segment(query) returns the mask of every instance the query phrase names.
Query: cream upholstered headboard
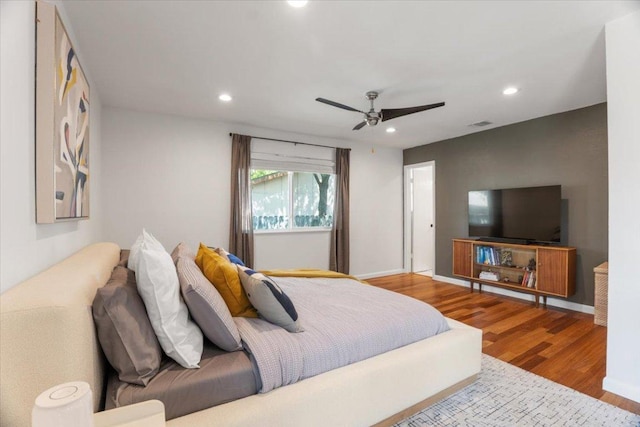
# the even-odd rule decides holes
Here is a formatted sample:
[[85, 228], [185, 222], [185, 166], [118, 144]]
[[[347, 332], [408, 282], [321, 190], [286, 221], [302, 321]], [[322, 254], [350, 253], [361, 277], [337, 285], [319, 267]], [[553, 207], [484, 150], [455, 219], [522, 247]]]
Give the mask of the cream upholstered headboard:
[[71, 381], [85, 381], [89, 383], [94, 397], [94, 410], [98, 409], [101, 402], [104, 382], [104, 365], [103, 356], [98, 342], [92, 316], [92, 303], [97, 289], [107, 282], [113, 268], [119, 261], [120, 248], [115, 243], [98, 243], [86, 247], [47, 270], [17, 285], [0, 295], [0, 426], [28, 426], [31, 422], [31, 411], [35, 398], [44, 390], [58, 384]]

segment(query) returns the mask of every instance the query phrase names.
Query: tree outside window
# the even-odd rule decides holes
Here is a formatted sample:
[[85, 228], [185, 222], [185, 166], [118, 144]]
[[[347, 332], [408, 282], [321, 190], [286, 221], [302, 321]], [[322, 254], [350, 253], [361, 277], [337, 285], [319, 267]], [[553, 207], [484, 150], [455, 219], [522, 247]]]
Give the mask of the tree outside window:
[[253, 221], [254, 230], [290, 230], [298, 228], [330, 228], [333, 223], [333, 210], [335, 191], [335, 175], [329, 174], [256, 169], [251, 171], [251, 178]]

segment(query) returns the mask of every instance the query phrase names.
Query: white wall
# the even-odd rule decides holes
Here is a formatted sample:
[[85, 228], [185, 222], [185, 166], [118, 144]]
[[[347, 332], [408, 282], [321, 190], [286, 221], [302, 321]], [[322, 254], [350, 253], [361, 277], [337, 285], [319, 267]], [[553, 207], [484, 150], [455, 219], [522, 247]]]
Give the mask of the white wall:
[[[34, 113], [35, 75], [35, 1], [0, 1], [0, 91], [1, 95], [0, 116], [0, 293], [5, 291], [21, 281], [48, 267], [88, 244], [100, 240], [100, 117], [101, 113], [99, 97], [96, 90], [91, 91], [90, 144], [90, 209], [91, 219], [53, 224], [35, 225], [35, 117]], [[60, 14], [82, 62], [82, 54], [63, 9], [59, 9]], [[87, 79], [91, 82], [90, 71], [84, 68]]]
[[638, 282], [638, 254], [637, 243], [640, 239], [640, 224], [639, 220], [640, 202], [638, 187], [640, 183], [640, 169], [638, 163], [640, 155], [640, 39], [640, 11], [606, 24], [606, 45], [607, 67], [609, 192], [609, 274], [607, 364], [607, 372], [602, 388], [640, 403], [640, 329], [638, 325], [638, 312], [640, 305], [640, 286]]
[[[105, 108], [102, 121], [103, 137], [104, 207], [104, 233], [106, 238], [128, 248], [144, 226], [170, 250], [182, 240], [195, 249], [200, 241], [215, 246], [227, 247], [229, 224], [229, 186], [231, 146], [229, 132], [347, 147], [349, 143], [218, 122], [149, 113], [143, 113], [114, 108]], [[375, 154], [368, 145], [352, 146], [351, 162], [351, 274], [370, 275], [386, 272], [400, 272], [402, 268], [402, 153], [401, 149], [375, 148]], [[329, 237], [327, 231], [289, 234], [257, 234], [255, 238], [256, 254], [255, 269], [311, 267], [328, 268]]]
[[129, 248], [143, 227], [157, 237], [170, 252], [182, 240], [195, 249], [200, 241], [212, 246], [227, 246], [228, 240], [230, 202], [229, 187], [231, 146], [227, 127], [214, 122], [130, 111], [105, 107], [103, 111], [103, 168], [105, 184], [104, 191], [104, 234], [106, 239], [116, 242], [122, 247]]
[[304, 232], [282, 233], [264, 233], [255, 235], [255, 248], [256, 258], [254, 267], [259, 270], [285, 268], [309, 268], [328, 269], [329, 265], [330, 231], [306, 231]]
[[350, 223], [351, 227], [350, 258], [351, 274], [366, 277], [374, 275], [395, 274], [403, 272], [403, 160], [402, 150], [376, 147], [372, 153], [372, 148], [353, 145], [350, 159], [351, 163], [350, 203], [351, 211]]

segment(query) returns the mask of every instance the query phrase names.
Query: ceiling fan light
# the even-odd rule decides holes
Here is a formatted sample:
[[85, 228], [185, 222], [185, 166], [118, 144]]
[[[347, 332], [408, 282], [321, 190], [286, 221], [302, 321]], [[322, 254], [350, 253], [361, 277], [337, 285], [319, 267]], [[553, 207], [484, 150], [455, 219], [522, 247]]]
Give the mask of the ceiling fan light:
[[504, 95], [511, 95], [516, 94], [519, 90], [518, 88], [514, 87], [509, 87], [503, 90], [503, 92]]
[[373, 127], [374, 126], [381, 122], [427, 110], [444, 106], [444, 102], [405, 108], [393, 109], [382, 109], [376, 112], [374, 106], [374, 101], [377, 97], [378, 93], [374, 91], [371, 91], [366, 94], [367, 99], [370, 99], [371, 107], [368, 112], [361, 111], [352, 107], [333, 101], [323, 98], [318, 97], [315, 100], [322, 103], [345, 110], [362, 113], [364, 116], [364, 120], [356, 125], [352, 130], [359, 130], [366, 125]]

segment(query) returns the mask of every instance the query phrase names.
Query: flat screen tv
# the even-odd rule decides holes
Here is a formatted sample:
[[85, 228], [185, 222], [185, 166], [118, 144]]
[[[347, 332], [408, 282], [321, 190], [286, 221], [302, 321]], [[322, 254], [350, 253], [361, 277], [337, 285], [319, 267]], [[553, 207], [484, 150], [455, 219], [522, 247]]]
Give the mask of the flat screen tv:
[[561, 185], [548, 186], [469, 191], [468, 202], [469, 236], [496, 241], [511, 241], [515, 243], [543, 243], [559, 244], [561, 240]]

